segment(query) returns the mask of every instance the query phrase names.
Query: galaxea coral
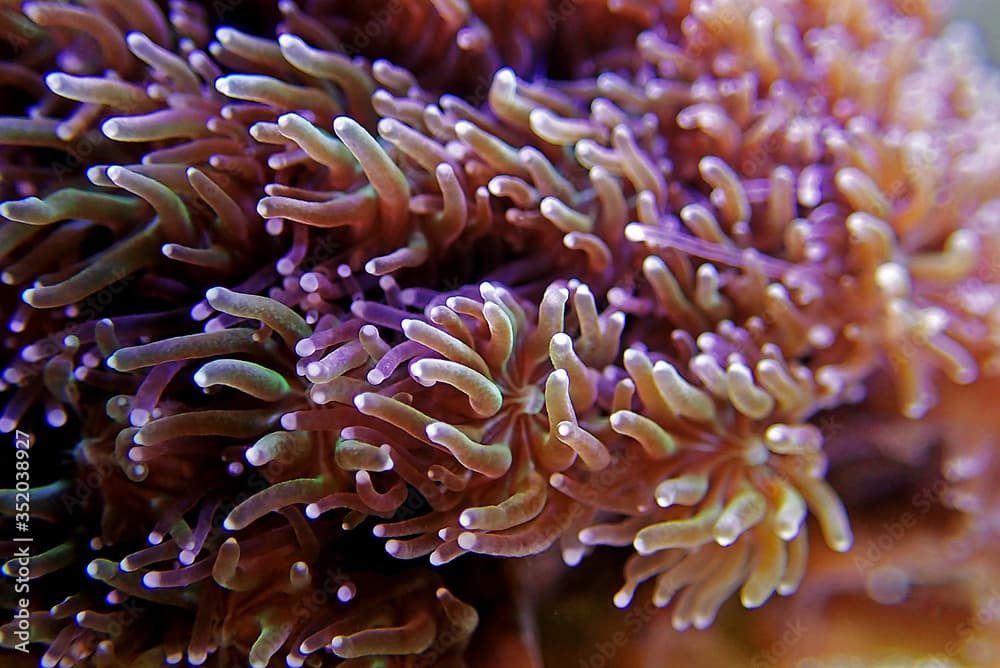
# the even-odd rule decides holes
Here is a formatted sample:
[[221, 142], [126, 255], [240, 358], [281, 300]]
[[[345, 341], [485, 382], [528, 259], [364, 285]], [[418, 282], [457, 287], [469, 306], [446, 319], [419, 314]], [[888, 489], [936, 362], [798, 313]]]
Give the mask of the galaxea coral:
[[[992, 600], [973, 583], [995, 583], [997, 424], [985, 404], [1000, 369], [998, 82], [930, 0], [735, 0], [499, 2], [446, 0], [115, 3], [0, 0], [0, 89], [0, 298], [5, 318], [2, 431], [14, 435], [11, 488], [0, 491], [8, 621], [0, 644], [45, 666], [387, 666], [594, 665], [656, 665], [671, 652], [687, 665], [788, 665], [837, 653], [815, 635], [772, 638], [763, 629], [781, 614], [844, 625], [836, 602], [891, 604], [932, 600], [943, 612], [942, 654], [955, 665], [997, 665]], [[587, 656], [537, 631], [535, 620], [574, 596], [572, 572], [605, 573], [624, 556], [624, 580], [601, 619], [640, 628]], [[893, 648], [870, 639], [849, 648], [868, 661]], [[767, 605], [761, 618], [726, 605], [735, 593], [747, 609]]]

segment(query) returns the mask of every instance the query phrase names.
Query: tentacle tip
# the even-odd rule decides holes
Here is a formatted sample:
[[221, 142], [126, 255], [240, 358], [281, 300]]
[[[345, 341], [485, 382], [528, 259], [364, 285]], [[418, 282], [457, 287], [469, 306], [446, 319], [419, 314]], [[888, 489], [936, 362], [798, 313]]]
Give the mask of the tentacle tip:
[[497, 80], [506, 85], [516, 85], [516, 76], [511, 67], [503, 67], [494, 74], [494, 79]]
[[339, 137], [343, 134], [349, 134], [361, 128], [353, 119], [348, 116], [339, 116], [333, 120], [333, 127], [334, 131]]
[[968, 385], [974, 382], [978, 379], [979, 375], [978, 369], [974, 367], [960, 369], [955, 375], [954, 380], [958, 385]]
[[843, 535], [831, 539], [830, 544], [830, 548], [836, 552], [841, 553], [849, 552], [853, 545], [853, 535]]
[[737, 537], [731, 535], [725, 534], [727, 535], [717, 535], [714, 537], [717, 544], [722, 547], [727, 547], [733, 544]]
[[53, 72], [48, 74], [44, 77], [44, 81], [47, 87], [54, 93], [61, 95], [67, 82], [67, 76], [61, 72]]
[[646, 556], [656, 551], [645, 539], [637, 536], [633, 541], [633, 547], [641, 556]]
[[220, 44], [225, 45], [233, 42], [237, 38], [238, 32], [234, 29], [228, 26], [221, 26], [215, 32], [215, 36]]
[[570, 336], [564, 332], [558, 332], [553, 334], [550, 340], [550, 344], [559, 348], [567, 349], [572, 347], [572, 340]]
[[336, 594], [338, 600], [342, 603], [347, 603], [354, 599], [356, 591], [352, 584], [344, 584], [339, 587]]
[[289, 33], [284, 33], [278, 36], [278, 40], [279, 46], [283, 49], [291, 49], [305, 44], [300, 38], [293, 34]]
[[694, 617], [693, 622], [694, 628], [698, 630], [706, 630], [712, 625], [715, 620], [715, 613], [711, 614], [699, 614]]
[[380, 135], [386, 138], [393, 134], [393, 132], [399, 129], [400, 123], [395, 119], [387, 117], [378, 121], [376, 128]]
[[244, 456], [247, 462], [253, 466], [258, 467], [264, 464], [268, 461], [264, 452], [255, 446], [252, 446], [245, 451]]
[[30, 0], [22, 4], [21, 11], [24, 13], [33, 21], [37, 22], [41, 9], [38, 5], [43, 4], [40, 2]]
[[[629, 223], [625, 228], [625, 234], [626, 240], [635, 243], [640, 243], [646, 240], [644, 225], [637, 223]], [[648, 266], [656, 266], [653, 256], [648, 256], [643, 262], [643, 269], [646, 270]]]
[[100, 186], [109, 186], [107, 176], [107, 166], [103, 165], [96, 165], [87, 168], [85, 173], [86, 177], [92, 184]]
[[293, 125], [297, 120], [305, 120], [295, 112], [288, 112], [278, 117], [277, 124], [279, 128], [286, 129]]
[[297, 342], [295, 346], [295, 351], [298, 356], [303, 357], [308, 357], [316, 352], [316, 346], [308, 337]]
[[441, 422], [434, 422], [429, 424], [425, 428], [425, 432], [428, 438], [429, 438], [433, 441], [442, 437], [442, 436], [449, 426]]
[[362, 393], [354, 397], [353, 402], [356, 408], [364, 414], [371, 406], [371, 396], [367, 393]]
[[564, 564], [570, 567], [576, 567], [581, 563], [585, 555], [585, 550], [577, 547], [575, 548], [567, 548], [562, 551], [562, 556]]
[[[110, 118], [103, 122], [101, 126], [102, 133], [111, 140], [116, 140], [121, 139], [123, 135], [122, 130], [122, 124], [120, 119], [116, 118]], [[121, 167], [113, 166], [107, 169], [106, 173], [108, 178], [114, 182], [122, 175]]]
[[454, 169], [450, 164], [443, 162], [437, 165], [435, 169], [435, 175], [439, 180], [452, 178], [456, 175]]
[[[217, 91], [223, 95], [230, 96], [234, 96], [235, 87], [230, 76], [222, 76], [215, 80], [214, 85]], [[226, 29], [220, 29], [220, 31]]]
[[214, 303], [223, 297], [225, 289], [221, 287], [214, 287], [207, 290], [205, 294], [206, 299], [213, 308], [216, 307]]
[[125, 35], [126, 43], [131, 50], [135, 51], [135, 49], [140, 48], [145, 44], [149, 44], [151, 40], [143, 33], [138, 31], [130, 31]]
[[458, 536], [458, 543], [461, 548], [468, 551], [474, 551], [478, 543], [477, 537], [474, 533], [468, 532], [464, 532]]

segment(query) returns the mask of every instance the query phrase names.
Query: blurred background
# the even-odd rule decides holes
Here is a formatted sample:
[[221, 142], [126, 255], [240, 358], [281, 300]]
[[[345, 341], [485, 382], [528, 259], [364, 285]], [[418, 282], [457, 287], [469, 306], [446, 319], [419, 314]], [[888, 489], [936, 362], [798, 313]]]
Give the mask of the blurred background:
[[994, 63], [1000, 63], [1000, 3], [996, 0], [958, 0], [956, 7], [956, 17], [974, 22], [982, 34], [983, 44]]

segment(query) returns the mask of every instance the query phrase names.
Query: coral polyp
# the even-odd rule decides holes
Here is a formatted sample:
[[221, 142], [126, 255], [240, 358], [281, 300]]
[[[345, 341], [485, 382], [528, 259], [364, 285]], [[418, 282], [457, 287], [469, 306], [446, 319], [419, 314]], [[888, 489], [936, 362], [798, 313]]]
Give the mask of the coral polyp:
[[[410, 347], [409, 377], [398, 380], [375, 367], [368, 377], [380, 381], [377, 391], [358, 394], [353, 401], [361, 413], [381, 421], [378, 427], [404, 430], [415, 441], [392, 439], [403, 451], [400, 456], [425, 469], [407, 483], [426, 486], [428, 479], [440, 483], [432, 516], [375, 526], [377, 535], [398, 536], [419, 532], [424, 536], [387, 545], [390, 552], [413, 555], [411, 544], [433, 549], [432, 562], [443, 563], [466, 551], [503, 556], [525, 556], [542, 551], [569, 528], [564, 498], [549, 491], [547, 477], [580, 461], [587, 466], [601, 468], [610, 457], [605, 447], [581, 426], [598, 414], [599, 372], [617, 356], [618, 341], [624, 321], [620, 314], [598, 314], [592, 293], [584, 286], [548, 286], [536, 308], [504, 288], [483, 282], [476, 297], [456, 295], [426, 309], [428, 320], [406, 319], [399, 323], [407, 340], [383, 356]], [[433, 457], [435, 450], [451, 457]]]
[[[980, 667], [1000, 664], [992, 631], [997, 539], [997, 425], [989, 405], [1000, 366], [996, 144], [1000, 86], [938, 4], [927, 1], [630, 0], [496, 3], [485, 0], [154, 2], [0, 0], [0, 307], [5, 321], [0, 432], [12, 435], [12, 483], [0, 491], [5, 610], [0, 646], [41, 666], [295, 666], [730, 665], [792, 666], [855, 654], [864, 665], [882, 665], [888, 656]], [[899, 641], [900, 619], [927, 631], [919, 640]], [[846, 646], [827, 640], [826, 621]]]
[[[777, 590], [786, 595], [794, 592], [804, 571], [808, 538], [804, 523], [808, 510], [818, 518], [827, 544], [837, 552], [851, 548], [852, 535], [842, 503], [823, 478], [827, 467], [820, 430], [803, 420], [815, 409], [808, 374], [794, 373], [782, 359], [760, 355], [752, 372], [741, 352], [730, 353], [726, 368], [704, 351], [689, 360], [691, 383], [669, 360], [652, 361], [645, 352], [629, 348], [623, 361], [641, 408], [637, 413], [629, 401], [609, 416], [611, 430], [627, 438], [625, 458], [638, 447], [645, 455], [629, 465], [625, 459], [611, 486], [589, 494], [597, 507], [632, 515], [619, 522], [590, 526], [579, 534], [585, 545], [633, 545], [637, 553], [626, 566], [626, 585], [615, 597], [616, 606], [628, 606], [640, 582], [657, 576], [653, 602], [665, 607], [679, 589], [687, 587], [675, 607], [674, 627], [707, 627], [728, 595], [742, 584], [741, 601], [748, 607], [758, 607]], [[581, 482], [561, 478], [560, 484], [577, 493]]]

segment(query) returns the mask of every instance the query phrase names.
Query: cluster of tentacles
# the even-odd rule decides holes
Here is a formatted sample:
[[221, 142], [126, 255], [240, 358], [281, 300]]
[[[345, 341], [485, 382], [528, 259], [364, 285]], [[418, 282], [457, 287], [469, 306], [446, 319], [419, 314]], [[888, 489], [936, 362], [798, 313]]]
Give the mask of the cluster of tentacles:
[[[1000, 369], [999, 87], [929, 1], [638, 0], [499, 3], [475, 0], [311, 1], [224, 3], [0, 0], [0, 113], [0, 303], [5, 321], [0, 432], [29, 431], [34, 437], [32, 640], [44, 666], [275, 665], [482, 665], [489, 632], [470, 603], [506, 589], [460, 564], [473, 559], [538, 556], [557, 544], [566, 565], [583, 565], [598, 545], [630, 548], [615, 606], [627, 607], [637, 595], [669, 609], [674, 628], [707, 628], [735, 591], [746, 608], [797, 591], [813, 555], [808, 525], [837, 553], [852, 548], [851, 511], [882, 495], [827, 476], [839, 462], [920, 462], [940, 451], [942, 491], [932, 502], [951, 519], [927, 535], [961, 543], [948, 563], [982, 565], [997, 537], [997, 426], [979, 413]], [[852, 586], [881, 601], [932, 577], [896, 553]], [[0, 491], [0, 513], [14, 515], [14, 489]], [[0, 632], [0, 644], [15, 646], [14, 621]], [[968, 661], [998, 661], [977, 643]]]

